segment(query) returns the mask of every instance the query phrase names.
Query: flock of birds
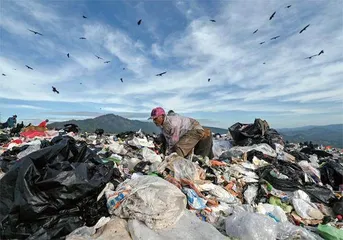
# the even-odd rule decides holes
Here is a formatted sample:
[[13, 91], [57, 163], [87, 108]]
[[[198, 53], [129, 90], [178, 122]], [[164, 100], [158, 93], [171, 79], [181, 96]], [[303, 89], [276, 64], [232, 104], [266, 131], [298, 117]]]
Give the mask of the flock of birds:
[[[319, 56], [324, 53], [324, 50], [322, 50], [317, 54], [315, 54], [311, 56], [304, 58], [307, 59], [311, 59], [314, 57]], [[27, 29], [31, 32], [36, 35], [44, 36], [43, 35], [43, 34], [39, 32], [29, 29]], [[300, 30], [299, 34], [303, 33], [310, 25], [311, 24], [309, 24], [304, 27], [304, 28]], [[52, 86], [52, 91], [55, 93], [59, 94], [59, 91], [55, 88], [57, 87]], [[276, 11], [272, 13], [272, 14], [269, 18], [269, 20], [271, 20], [275, 17], [276, 13]], [[162, 77], [162, 76], [168, 72], [165, 72], [167, 71], [156, 74], [156, 76]], [[277, 36], [270, 38], [271, 41], [280, 38], [279, 34], [278, 36]], [[100, 60], [104, 60], [103, 58], [99, 56], [94, 54], [95, 57]], [[137, 25], [141, 25], [142, 23], [142, 19], [140, 19], [137, 23]], [[34, 70], [33, 68], [27, 65], [24, 65], [30, 70]], [[103, 62], [106, 64], [107, 64], [111, 62], [112, 61], [107, 60]], [[86, 38], [85, 37], [81, 37], [78, 39], [82, 40], [86, 40]], [[214, 19], [210, 19], [211, 22], [216, 23], [216, 20]], [[259, 29], [257, 29], [252, 33], [255, 34], [257, 33]], [[83, 19], [87, 19], [87, 16], [83, 15], [82, 17]], [[70, 53], [67, 53], [67, 58], [70, 58]], [[122, 83], [124, 82], [123, 78], [119, 78]], [[258, 43], [261, 45], [265, 43], [265, 41]], [[288, 8], [289, 8], [293, 5], [289, 5], [285, 7]], [[212, 79], [208, 78], [208, 82], [212, 81], [210, 80]], [[2, 73], [3, 76], [6, 76], [6, 74]], [[263, 64], [266, 64], [264, 61]], [[125, 68], [122, 69], [125, 70]]]

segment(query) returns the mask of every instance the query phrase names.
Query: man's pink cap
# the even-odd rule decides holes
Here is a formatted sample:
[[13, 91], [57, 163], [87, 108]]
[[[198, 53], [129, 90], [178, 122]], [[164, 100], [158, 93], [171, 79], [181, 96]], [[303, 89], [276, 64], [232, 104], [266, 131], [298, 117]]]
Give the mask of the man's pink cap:
[[154, 119], [162, 115], [165, 115], [165, 110], [161, 107], [158, 107], [154, 108], [151, 112], [151, 117], [148, 119]]

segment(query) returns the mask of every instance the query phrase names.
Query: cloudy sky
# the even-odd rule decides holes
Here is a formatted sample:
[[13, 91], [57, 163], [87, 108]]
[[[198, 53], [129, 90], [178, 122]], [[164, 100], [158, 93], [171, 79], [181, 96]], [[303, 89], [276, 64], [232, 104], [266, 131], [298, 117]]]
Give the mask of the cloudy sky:
[[[274, 128], [343, 123], [343, 2], [339, 0], [278, 1], [274, 0], [216, 1], [195, 0], [157, 1], [16, 1], [0, 0], [0, 104], [1, 120], [5, 121], [9, 115], [17, 114], [19, 120], [36, 123], [48, 117], [51, 121], [88, 118], [111, 113], [134, 119], [146, 119], [153, 107], [160, 106], [199, 119], [203, 124], [227, 128], [235, 122], [253, 123], [254, 118], [265, 118]], [[308, 59], [304, 59], [321, 51], [325, 54]], [[60, 94], [52, 93], [52, 85], [59, 90]], [[29, 29], [41, 32], [43, 36], [33, 34]], [[155, 75], [164, 71], [168, 73], [161, 77]], [[309, 24], [308, 28], [299, 35], [300, 30]], [[275, 10], [274, 19], [268, 19]], [[137, 25], [138, 19], [142, 19], [142, 25]], [[277, 40], [269, 40], [279, 35]], [[95, 55], [104, 58], [98, 60]], [[29, 65], [34, 71], [24, 66]]]

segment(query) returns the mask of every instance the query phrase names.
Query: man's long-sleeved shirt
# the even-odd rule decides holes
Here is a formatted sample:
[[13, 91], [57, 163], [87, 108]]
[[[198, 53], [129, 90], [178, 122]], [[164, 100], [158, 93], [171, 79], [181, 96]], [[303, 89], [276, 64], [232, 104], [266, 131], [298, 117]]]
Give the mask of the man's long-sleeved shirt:
[[185, 134], [189, 131], [195, 129], [203, 129], [199, 122], [194, 119], [177, 115], [173, 116], [165, 116], [164, 122], [162, 126], [161, 125], [163, 135], [165, 136], [168, 147], [168, 151], [171, 152], [171, 151], [174, 146], [184, 134]]
[[13, 117], [9, 117], [7, 121], [7, 124], [9, 128], [13, 128], [17, 122], [16, 120], [17, 119]]

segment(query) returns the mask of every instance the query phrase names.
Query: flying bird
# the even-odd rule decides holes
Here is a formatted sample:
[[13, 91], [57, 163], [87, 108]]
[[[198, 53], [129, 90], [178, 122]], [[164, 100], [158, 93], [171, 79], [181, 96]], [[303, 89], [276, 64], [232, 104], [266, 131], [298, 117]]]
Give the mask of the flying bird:
[[52, 87], [52, 91], [58, 94], [59, 94], [59, 92], [53, 85]]
[[259, 30], [257, 29], [252, 33], [254, 34]]
[[276, 12], [276, 11], [270, 16], [269, 20], [270, 20], [275, 16]]
[[98, 59], [102, 59], [102, 60], [104, 59], [100, 57], [96, 55], [95, 55]]
[[83, 15], [82, 17], [85, 19], [87, 19], [87, 17]]
[[112, 61], [106, 61], [103, 63], [110, 63]]
[[266, 64], [264, 61], [263, 64]]
[[3, 73], [2, 76], [6, 76], [7, 75]]
[[289, 5], [285, 8], [289, 8], [293, 5]]
[[216, 22], [217, 21], [213, 19], [209, 20], [212, 22]]
[[311, 59], [316, 56], [318, 56], [318, 54], [314, 54], [316, 55], [313, 55], [309, 57], [305, 58], [306, 59]]
[[142, 22], [142, 19], [140, 19], [137, 23], [139, 26]]
[[82, 85], [82, 83], [79, 84]]
[[310, 25], [310, 24], [306, 25], [299, 33], [300, 34], [307, 29]]
[[122, 69], [125, 70], [125, 68]]
[[266, 42], [260, 42], [259, 44], [261, 45], [265, 43]]
[[123, 84], [123, 79], [121, 77], [120, 79]]
[[208, 78], [208, 82], [210, 82], [210, 80], [212, 79]]
[[28, 69], [33, 70], [33, 68], [29, 67], [31, 66], [25, 65]]
[[269, 40], [274, 40], [280, 37], [281, 36], [277, 36], [272, 38]]
[[157, 76], [162, 76], [168, 72], [163, 72], [156, 75]]
[[70, 58], [70, 54], [68, 52], [67, 57]]
[[78, 38], [81, 39], [85, 40], [87, 38], [83, 37]]
[[324, 50], [321, 50], [318, 55], [318, 56], [324, 53]]
[[34, 33], [36, 35], [37, 34], [43, 36], [43, 34], [39, 33], [39, 32], [28, 29], [29, 31]]
[[16, 70], [18, 69], [13, 69]]

